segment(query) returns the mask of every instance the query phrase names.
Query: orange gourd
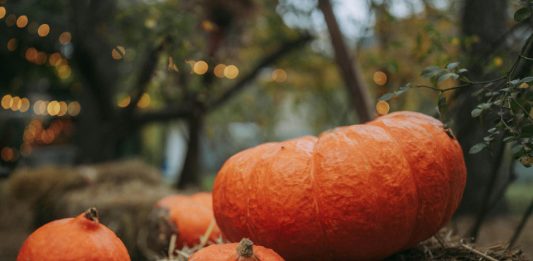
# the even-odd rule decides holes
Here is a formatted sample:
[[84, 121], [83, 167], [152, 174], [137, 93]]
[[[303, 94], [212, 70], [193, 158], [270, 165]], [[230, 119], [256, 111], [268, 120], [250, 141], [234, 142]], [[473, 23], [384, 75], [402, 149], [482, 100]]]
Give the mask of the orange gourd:
[[244, 238], [238, 243], [233, 243], [213, 245], [201, 249], [190, 257], [188, 261], [284, 261], [284, 259], [271, 249], [260, 246], [254, 246], [251, 240]]
[[[205, 234], [214, 218], [212, 207], [212, 198], [211, 193], [201, 192], [189, 196], [187, 195], [171, 195], [164, 198], [157, 202], [156, 207], [161, 208], [168, 209], [169, 213], [169, 217], [177, 231], [177, 235], [176, 246], [178, 249], [185, 245], [190, 247], [200, 243], [200, 237]], [[221, 235], [219, 228], [215, 223], [210, 234], [209, 239], [214, 241], [218, 239]]]
[[32, 233], [25, 241], [18, 254], [17, 261], [95, 261], [99, 260], [116, 261], [129, 261], [130, 258], [126, 248], [120, 239], [109, 229], [105, 226], [99, 223], [96, 210], [92, 208], [74, 218], [67, 218], [53, 221], [42, 226]]
[[466, 180], [466, 171], [461, 148], [455, 138], [445, 130], [440, 122], [431, 117], [416, 112], [397, 112], [379, 118], [366, 124], [341, 127], [323, 133], [318, 137], [307, 136], [282, 142], [263, 144], [236, 154], [226, 161], [216, 177], [213, 193], [213, 204], [216, 220], [225, 237], [231, 241], [246, 237], [261, 245], [271, 248], [289, 260], [356, 260], [381, 259], [403, 249], [409, 248], [430, 237], [450, 220], [461, 199]]

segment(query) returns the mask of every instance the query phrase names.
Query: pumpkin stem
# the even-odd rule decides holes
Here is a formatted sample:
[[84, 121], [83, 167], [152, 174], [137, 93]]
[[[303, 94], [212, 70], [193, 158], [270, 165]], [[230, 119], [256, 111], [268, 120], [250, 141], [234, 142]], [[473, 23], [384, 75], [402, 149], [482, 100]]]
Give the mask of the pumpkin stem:
[[241, 257], [250, 258], [254, 256], [253, 249], [253, 243], [250, 239], [246, 238], [243, 238], [240, 242], [236, 249], [237, 251], [238, 256]]
[[84, 212], [84, 217], [94, 222], [99, 222], [99, 218], [97, 209], [93, 207], [91, 208], [90, 208]]

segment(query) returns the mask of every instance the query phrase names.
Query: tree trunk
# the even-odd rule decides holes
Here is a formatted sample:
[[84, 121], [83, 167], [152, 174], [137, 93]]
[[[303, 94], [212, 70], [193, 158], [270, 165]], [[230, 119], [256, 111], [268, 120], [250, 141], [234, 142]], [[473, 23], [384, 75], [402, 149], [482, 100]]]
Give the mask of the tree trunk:
[[[457, 137], [463, 149], [468, 173], [467, 184], [459, 212], [465, 214], [471, 214], [479, 212], [485, 195], [492, 193], [483, 193], [492, 188], [491, 183], [497, 186], [500, 182], [490, 182], [491, 177], [496, 177], [500, 170], [500, 162], [503, 155], [503, 142], [495, 141], [490, 150], [485, 150], [477, 154], [468, 154], [469, 149], [474, 145], [483, 141], [483, 137], [487, 135], [486, 128], [480, 121], [472, 119], [470, 113], [478, 103], [477, 99], [473, 94], [474, 88], [463, 88], [456, 93], [455, 97], [454, 120]], [[506, 32], [507, 0], [466, 0], [463, 5], [462, 16], [462, 33], [465, 39], [477, 38], [471, 46], [463, 45], [466, 61], [465, 67], [469, 68], [469, 78], [479, 80], [494, 77], [483, 72], [485, 64], [477, 62], [489, 52], [493, 45]], [[483, 119], [485, 123], [491, 119]], [[503, 169], [508, 169], [504, 165]]]
[[198, 113], [193, 113], [187, 118], [188, 134], [187, 151], [183, 167], [177, 182], [175, 185], [177, 188], [181, 189], [189, 187], [199, 187], [201, 179], [200, 174], [200, 167], [199, 163], [200, 159], [200, 140], [204, 122], [204, 117], [203, 113], [197, 112]]
[[368, 91], [353, 61], [346, 45], [344, 41], [343, 36], [338, 24], [330, 2], [329, 0], [319, 0], [318, 2], [319, 7], [322, 11], [328, 28], [333, 49], [334, 49], [335, 57], [341, 76], [345, 83], [352, 104], [358, 116], [359, 121], [362, 123], [372, 120], [373, 116], [371, 108], [371, 104]]

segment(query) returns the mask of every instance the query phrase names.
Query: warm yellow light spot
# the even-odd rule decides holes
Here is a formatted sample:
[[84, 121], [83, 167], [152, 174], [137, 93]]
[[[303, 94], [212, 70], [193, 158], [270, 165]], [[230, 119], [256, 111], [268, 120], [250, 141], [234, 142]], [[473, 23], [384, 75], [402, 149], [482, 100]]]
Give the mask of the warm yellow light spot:
[[212, 32], [216, 30], [217, 28], [216, 24], [215, 24], [209, 20], [203, 20], [201, 24], [202, 29], [207, 32]]
[[57, 116], [65, 116], [63, 115], [67, 114], [68, 110], [68, 106], [66, 102], [62, 101], [60, 101], [59, 104], [59, 113], [58, 111]]
[[10, 161], [14, 159], [14, 155], [15, 153], [13, 149], [9, 147], [3, 147], [0, 153], [1, 157], [1, 159], [4, 161]]
[[17, 19], [16, 15], [12, 14], [11, 14], [9, 15], [8, 15], [5, 21], [7, 26], [9, 27], [15, 25], [15, 24], [17, 20]]
[[380, 100], [376, 105], [376, 111], [378, 114], [379, 115], [385, 115], [389, 112], [390, 108], [390, 106], [388, 102]]
[[224, 71], [226, 67], [226, 65], [224, 64], [219, 64], [215, 66], [213, 71], [216, 77], [221, 78], [225, 77], [224, 76]]
[[7, 48], [9, 51], [13, 51], [16, 50], [17, 46], [17, 40], [14, 38], [10, 38], [12, 39], [8, 40], [7, 44]]
[[38, 54], [37, 50], [35, 48], [31, 47], [26, 50], [25, 55], [26, 60], [32, 62], [36, 61]]
[[208, 70], [208, 64], [204, 61], [200, 60], [200, 61], [195, 62], [193, 66], [193, 72], [199, 75], [201, 75], [205, 74]]
[[47, 24], [41, 24], [38, 28], [37, 32], [40, 37], [46, 37], [50, 32], [50, 26]]
[[71, 41], [71, 39], [72, 37], [70, 32], [64, 32], [60, 34], [59, 38], [59, 42], [63, 45], [69, 44]]
[[239, 70], [237, 66], [233, 65], [228, 65], [230, 66], [226, 66], [226, 68], [224, 70], [224, 76], [229, 79], [235, 79], [239, 74]]
[[112, 49], [111, 55], [114, 60], [121, 60], [124, 56], [126, 53], [126, 49], [122, 46], [119, 45]]
[[374, 83], [380, 86], [382, 86], [386, 84], [388, 80], [387, 74], [381, 71], [375, 71], [373, 75], [373, 79]]
[[150, 95], [146, 93], [144, 93], [141, 97], [137, 105], [139, 108], [146, 108], [150, 105], [151, 101]]
[[503, 59], [501, 57], [497, 56], [493, 59], [493, 64], [498, 67], [502, 65], [503, 63]]
[[286, 71], [282, 69], [274, 69], [271, 76], [272, 78], [272, 80], [279, 83], [284, 82], [286, 81], [288, 77]]
[[520, 84], [519, 87], [521, 89], [525, 89], [529, 88], [529, 84], [525, 82], [524, 82]]
[[13, 101], [12, 101], [13, 99], [11, 95], [8, 94], [3, 96], [0, 103], [1, 103], [2, 108], [6, 110], [11, 108]]
[[456, 46], [458, 46], [460, 43], [460, 39], [457, 37], [453, 37], [451, 40], [451, 45]]
[[62, 79], [66, 79], [70, 77], [71, 73], [71, 69], [69, 65], [64, 64], [57, 67], [57, 72], [58, 76]]
[[49, 103], [48, 103], [47, 107], [47, 111], [50, 116], [55, 116], [59, 113], [60, 109], [60, 107], [59, 102], [54, 100]]
[[76, 116], [80, 113], [81, 109], [79, 102], [75, 101], [68, 103], [68, 108], [67, 110], [69, 115], [72, 116]]
[[50, 65], [54, 66], [58, 66], [61, 62], [62, 59], [60, 54], [56, 52], [50, 55], [48, 60]]
[[4, 18], [7, 12], [6, 8], [2, 6], [0, 8], [0, 19]]
[[124, 97], [118, 101], [117, 105], [122, 108], [123, 108], [127, 107], [130, 103], [131, 101], [131, 97], [129, 96], [125, 96], [127, 97]]
[[46, 114], [47, 104], [47, 102], [45, 101], [39, 100], [35, 102], [33, 107], [34, 113], [38, 115], [42, 115]]
[[157, 24], [156, 20], [149, 18], [150, 19], [146, 19], [144, 24], [146, 28], [152, 29], [153, 28], [157, 25]]
[[21, 101], [21, 105], [19, 110], [22, 112], [25, 112], [29, 110], [30, 106], [30, 101], [26, 98], [22, 98]]
[[12, 111], [16, 111], [20, 109], [21, 107], [21, 98], [17, 96], [15, 96], [15, 98], [14, 96], [12, 100], [11, 109]]
[[28, 17], [25, 15], [21, 15], [21, 17], [20, 15], [16, 21], [16, 24], [18, 28], [22, 28], [26, 27], [29, 21], [28, 22]]

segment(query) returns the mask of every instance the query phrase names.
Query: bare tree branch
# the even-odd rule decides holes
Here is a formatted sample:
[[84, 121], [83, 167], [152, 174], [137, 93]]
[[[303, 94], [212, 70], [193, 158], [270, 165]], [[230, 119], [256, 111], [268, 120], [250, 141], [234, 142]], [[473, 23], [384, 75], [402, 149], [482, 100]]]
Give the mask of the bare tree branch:
[[263, 68], [272, 64], [282, 57], [291, 52], [295, 50], [312, 40], [312, 38], [309, 34], [305, 34], [292, 41], [287, 42], [282, 45], [275, 51], [259, 60], [255, 67], [246, 75], [242, 77], [232, 86], [227, 89], [223, 94], [213, 101], [209, 103], [206, 107], [207, 111], [212, 111], [219, 107], [234, 96], [245, 88], [259, 73]]
[[156, 68], [159, 55], [164, 48], [165, 45], [170, 41], [170, 37], [166, 37], [157, 47], [150, 51], [148, 53], [145, 60], [140, 68], [139, 76], [136, 83], [130, 104], [125, 108], [124, 113], [127, 118], [132, 114], [141, 98], [144, 93], [145, 93], [150, 81], [153, 77]]
[[134, 115], [133, 120], [134, 126], [142, 126], [142, 125], [154, 122], [165, 122], [185, 118], [192, 113], [191, 106], [185, 106], [181, 107], [175, 106], [169, 106], [169, 107], [159, 110], [139, 112]]
[[318, 3], [319, 7], [324, 15], [330, 36], [340, 74], [344, 81], [350, 95], [350, 99], [361, 122], [366, 122], [372, 119], [371, 105], [368, 91], [361, 78], [357, 69], [354, 65], [345, 43], [330, 2], [329, 0], [319, 0]]

